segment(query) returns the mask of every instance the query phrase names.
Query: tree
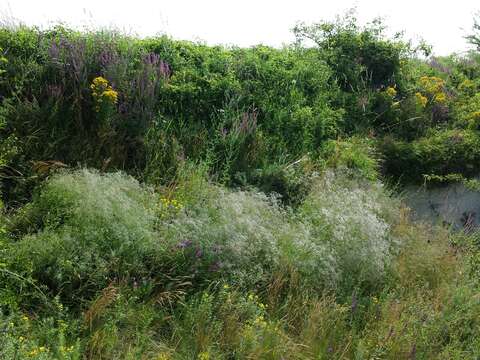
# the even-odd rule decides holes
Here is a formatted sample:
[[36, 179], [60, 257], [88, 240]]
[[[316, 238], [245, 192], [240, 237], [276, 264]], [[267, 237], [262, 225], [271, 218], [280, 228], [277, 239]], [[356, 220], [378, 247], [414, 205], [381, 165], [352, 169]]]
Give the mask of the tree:
[[406, 54], [407, 46], [396, 38], [392, 40], [388, 39], [384, 36], [385, 26], [379, 18], [366, 26], [359, 26], [355, 15], [355, 11], [351, 10], [343, 17], [339, 17], [333, 22], [323, 22], [307, 25], [300, 23], [293, 30], [298, 44], [300, 45], [306, 41], [315, 44], [320, 50], [323, 58], [332, 69], [339, 85], [344, 91], [355, 92], [365, 88], [382, 88], [396, 83], [395, 79], [400, 71], [401, 60]]
[[474, 23], [472, 29], [473, 33], [467, 36], [466, 37], [467, 41], [471, 44], [475, 46], [480, 52], [480, 12], [478, 13], [477, 13], [474, 19]]

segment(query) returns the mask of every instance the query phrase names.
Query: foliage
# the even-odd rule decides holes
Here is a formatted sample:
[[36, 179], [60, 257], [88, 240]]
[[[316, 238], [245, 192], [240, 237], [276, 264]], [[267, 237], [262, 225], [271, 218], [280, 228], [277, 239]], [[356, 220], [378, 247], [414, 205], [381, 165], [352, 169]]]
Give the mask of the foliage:
[[479, 102], [480, 56], [474, 51], [456, 56], [420, 58], [411, 44], [398, 37], [388, 38], [381, 20], [359, 27], [353, 12], [343, 18], [295, 27], [296, 43], [279, 48], [256, 46], [249, 48], [212, 46], [160, 37], [140, 39], [109, 31], [79, 32], [60, 26], [45, 30], [20, 26], [0, 29], [0, 177], [3, 204], [0, 212], [0, 357], [20, 359], [307, 359], [316, 358], [395, 359], [478, 358], [480, 245], [477, 233], [454, 233], [410, 222], [409, 211], [383, 182], [408, 183], [459, 181], [477, 190], [476, 172], [480, 163]]
[[466, 37], [467, 41], [471, 44], [477, 47], [477, 51], [478, 50], [480, 49], [480, 33], [479, 35], [480, 29], [480, 23], [478, 18], [479, 16], [478, 13], [474, 19], [474, 23], [472, 29], [473, 33], [467, 36]]
[[1, 325], [6, 329], [1, 352], [7, 356], [71, 359], [137, 358], [212, 358], [279, 357], [306, 358], [324, 356], [383, 356], [396, 358], [412, 352], [428, 358], [462, 353], [472, 357], [478, 354], [476, 338], [478, 302], [474, 295], [476, 286], [467, 274], [475, 274], [475, 245], [466, 236], [454, 238], [444, 230], [424, 228], [410, 224], [407, 214], [379, 183], [372, 183], [341, 169], [312, 178], [309, 194], [296, 210], [283, 209], [276, 200], [260, 193], [226, 189], [205, 181], [205, 173], [187, 165], [178, 176], [175, 188], [166, 188], [157, 193], [122, 174], [99, 174], [93, 171], [60, 172], [49, 179], [27, 206], [7, 222], [12, 238], [3, 240], [0, 261], [2, 309]]
[[[380, 148], [386, 159], [385, 164], [385, 172], [404, 182], [421, 182], [424, 175], [447, 175], [451, 173], [459, 173], [468, 176], [472, 176], [476, 174], [476, 170], [480, 159], [480, 139], [475, 131], [469, 130], [444, 130], [435, 132], [429, 137], [421, 138], [411, 143], [409, 143], [387, 138], [380, 144]], [[409, 168], [410, 172], [403, 172], [404, 168]]]

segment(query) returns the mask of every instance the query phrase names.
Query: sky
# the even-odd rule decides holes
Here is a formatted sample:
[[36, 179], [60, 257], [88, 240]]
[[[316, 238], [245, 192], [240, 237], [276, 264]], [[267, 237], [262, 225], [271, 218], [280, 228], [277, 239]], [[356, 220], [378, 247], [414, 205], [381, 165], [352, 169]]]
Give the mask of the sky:
[[463, 38], [472, 28], [474, 14], [480, 10], [480, 1], [464, 0], [449, 1], [417, 0], [390, 1], [384, 0], [253, 0], [156, 0], [0, 0], [0, 18], [4, 22], [10, 22], [14, 19], [28, 25], [36, 25], [46, 27], [60, 23], [83, 28], [108, 27], [143, 36], [166, 34], [176, 39], [203, 41], [209, 44], [220, 44], [246, 46], [261, 44], [276, 46], [289, 43], [293, 40], [291, 29], [299, 21], [310, 23], [325, 20], [333, 20], [335, 16], [355, 7], [360, 23], [366, 23], [379, 16], [383, 17], [392, 34], [398, 31], [405, 31], [406, 38], [416, 41], [423, 39], [434, 48], [434, 54], [441, 55], [465, 51], [468, 46]]

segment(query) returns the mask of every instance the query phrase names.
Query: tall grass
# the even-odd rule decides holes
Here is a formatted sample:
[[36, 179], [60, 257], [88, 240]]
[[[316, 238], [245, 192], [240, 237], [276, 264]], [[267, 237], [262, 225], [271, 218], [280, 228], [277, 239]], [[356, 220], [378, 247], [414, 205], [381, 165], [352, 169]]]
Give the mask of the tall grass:
[[339, 169], [317, 175], [305, 200], [295, 209], [285, 207], [275, 197], [252, 190], [230, 190], [208, 181], [203, 170], [188, 165], [172, 187], [154, 190], [121, 173], [102, 174], [92, 170], [62, 171], [52, 176], [38, 191], [31, 202], [4, 223], [12, 237], [3, 236], [0, 266], [3, 339], [2, 356], [24, 356], [65, 359], [82, 357], [92, 359], [130, 358], [199, 359], [355, 358], [470, 357], [480, 353], [475, 335], [480, 325], [475, 315], [478, 310], [477, 285], [468, 278], [475, 264], [460, 237], [453, 249], [448, 232], [416, 226], [409, 223], [407, 214], [381, 184], [359, 179], [351, 170]]

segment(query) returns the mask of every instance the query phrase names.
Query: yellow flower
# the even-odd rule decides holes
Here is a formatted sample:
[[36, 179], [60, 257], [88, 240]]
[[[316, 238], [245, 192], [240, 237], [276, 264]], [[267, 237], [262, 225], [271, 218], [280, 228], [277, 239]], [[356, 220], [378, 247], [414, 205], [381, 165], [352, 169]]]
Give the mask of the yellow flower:
[[157, 360], [169, 360], [170, 358], [169, 354], [168, 354], [164, 352], [160, 353], [157, 357]]
[[103, 92], [102, 95], [102, 96], [108, 100], [109, 100], [110, 103], [115, 104], [117, 103], [118, 93], [114, 90], [110, 88], [109, 89]]
[[210, 358], [210, 354], [207, 352], [202, 352], [198, 355], [198, 359], [201, 360], [209, 360]]
[[471, 90], [475, 88], [475, 83], [472, 81], [468, 79], [466, 79], [460, 84], [458, 88], [463, 91], [466, 90]]
[[435, 98], [435, 101], [439, 103], [443, 103], [446, 102], [446, 97], [445, 93], [441, 92], [441, 93], [436, 94], [434, 100]]
[[37, 355], [38, 354], [38, 350], [37, 349], [33, 349], [29, 352], [29, 356], [33, 357]]
[[434, 94], [443, 91], [443, 90], [445, 83], [443, 79], [437, 77], [431, 76], [432, 77], [426, 76], [424, 76], [420, 78], [420, 82], [424, 89], [429, 93]]
[[428, 101], [427, 97], [423, 96], [420, 92], [417, 92], [415, 95], [417, 102], [420, 106], [425, 107], [426, 107]]
[[397, 95], [397, 91], [393, 87], [389, 87], [386, 89], [386, 93], [391, 97], [395, 97]]
[[253, 324], [261, 327], [265, 327], [267, 324], [263, 316], [264, 315], [260, 315], [256, 317], [253, 323]]
[[113, 89], [105, 78], [101, 77], [96, 77], [92, 82], [90, 88], [92, 92], [92, 96], [96, 102], [95, 109], [98, 113], [102, 107], [100, 106], [104, 101], [108, 104], [112, 105], [117, 103], [118, 97], [118, 92]]
[[92, 82], [92, 88], [95, 87], [107, 87], [108, 85], [108, 80], [100, 76], [98, 77], [96, 77]]

